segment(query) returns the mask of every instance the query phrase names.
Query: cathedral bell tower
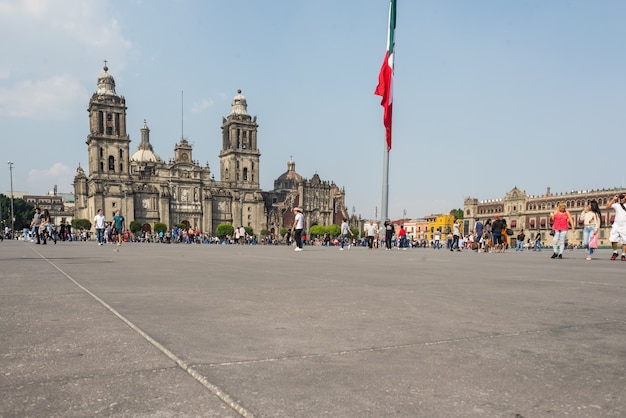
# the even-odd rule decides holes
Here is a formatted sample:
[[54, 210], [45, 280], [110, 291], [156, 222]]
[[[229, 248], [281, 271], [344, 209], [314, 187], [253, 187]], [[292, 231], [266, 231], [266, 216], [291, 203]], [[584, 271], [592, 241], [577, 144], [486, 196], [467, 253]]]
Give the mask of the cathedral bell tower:
[[104, 71], [98, 76], [97, 91], [91, 97], [88, 109], [89, 115], [90, 133], [87, 138], [90, 177], [119, 178], [117, 179], [127, 178], [129, 174], [129, 146], [130, 140], [126, 130], [126, 112], [125, 97], [116, 95], [114, 78], [108, 72], [108, 68], [105, 61]]
[[257, 147], [257, 130], [256, 115], [253, 119], [248, 115], [246, 98], [241, 93], [240, 89], [233, 99], [231, 112], [227, 118], [223, 118], [222, 129], [222, 136], [223, 140], [222, 149], [219, 156], [220, 160], [220, 176], [222, 182], [229, 183], [236, 188], [249, 189], [259, 189], [259, 166], [260, 152]]

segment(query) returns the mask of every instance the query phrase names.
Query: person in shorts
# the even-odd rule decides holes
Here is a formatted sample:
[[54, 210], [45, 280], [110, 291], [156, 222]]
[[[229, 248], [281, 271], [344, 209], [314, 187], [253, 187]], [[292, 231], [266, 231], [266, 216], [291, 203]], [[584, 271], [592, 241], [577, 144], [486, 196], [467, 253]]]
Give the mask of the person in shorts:
[[113, 219], [114, 224], [114, 228], [117, 236], [117, 246], [121, 245], [122, 236], [124, 224], [124, 217], [120, 214], [120, 210], [117, 210]]
[[618, 256], [618, 252], [617, 247], [618, 243], [621, 243], [622, 249], [621, 260], [626, 262], [626, 206], [623, 204], [626, 203], [626, 194], [620, 193], [619, 195], [615, 195], [608, 203], [606, 207], [608, 209], [613, 209], [615, 212], [615, 216], [610, 233], [609, 239], [612, 245], [613, 253], [610, 259], [612, 260], [616, 260]]

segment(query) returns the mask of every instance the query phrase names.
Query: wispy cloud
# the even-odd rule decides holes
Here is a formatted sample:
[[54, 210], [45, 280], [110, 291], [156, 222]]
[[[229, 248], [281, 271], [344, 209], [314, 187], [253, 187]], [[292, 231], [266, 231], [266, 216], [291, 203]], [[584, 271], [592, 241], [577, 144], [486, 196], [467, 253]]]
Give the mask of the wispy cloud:
[[197, 102], [193, 103], [191, 111], [194, 113], [198, 113], [203, 111], [203, 110], [213, 106], [215, 102], [211, 99], [203, 99], [199, 102]]
[[39, 186], [43, 183], [51, 189], [53, 185], [60, 185], [63, 190], [70, 188], [68, 187], [73, 181], [73, 170], [68, 166], [60, 162], [55, 162], [50, 168], [42, 170], [35, 169], [31, 169], [28, 174], [28, 184], [35, 186]]
[[71, 117], [75, 112], [76, 107], [82, 103], [88, 94], [87, 90], [76, 80], [68, 76], [54, 76], [50, 78], [36, 81], [29, 80], [21, 81], [8, 88], [0, 88], [0, 116], [22, 118], [27, 118], [48, 120]]
[[86, 74], [94, 74], [94, 64], [106, 58], [115, 61], [116, 70], [123, 68], [125, 59], [133, 46], [125, 36], [107, 1], [95, 2], [86, 2], [79, 0], [28, 0], [8, 1], [0, 0], [0, 37], [8, 40], [19, 36], [19, 47], [5, 49], [0, 74], [0, 116], [18, 118], [45, 119], [66, 117], [68, 112], [75, 112], [74, 100], [80, 100], [82, 105], [90, 93], [80, 84]]

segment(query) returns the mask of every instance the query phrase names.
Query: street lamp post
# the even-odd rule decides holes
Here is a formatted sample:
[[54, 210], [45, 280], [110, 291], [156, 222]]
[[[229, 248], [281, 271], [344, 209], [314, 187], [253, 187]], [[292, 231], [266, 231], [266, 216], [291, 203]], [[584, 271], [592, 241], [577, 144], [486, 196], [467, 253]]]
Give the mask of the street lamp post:
[[14, 197], [13, 190], [12, 173], [12, 169], [14, 164], [12, 161], [8, 161], [9, 168], [10, 172], [11, 202], [11, 235], [13, 238], [14, 234], [14, 208], [13, 201]]
[[243, 226], [243, 192], [240, 196], [240, 217], [241, 221], [240, 225]]

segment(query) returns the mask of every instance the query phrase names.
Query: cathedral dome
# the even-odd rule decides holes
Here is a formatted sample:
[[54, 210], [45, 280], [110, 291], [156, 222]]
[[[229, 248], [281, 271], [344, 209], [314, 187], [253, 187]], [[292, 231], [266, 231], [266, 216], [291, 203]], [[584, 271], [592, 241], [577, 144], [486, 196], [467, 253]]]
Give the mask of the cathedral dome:
[[162, 162], [161, 158], [153, 151], [153, 148], [149, 141], [149, 133], [150, 131], [145, 120], [143, 126], [141, 129], [141, 136], [142, 138], [137, 151], [130, 157], [130, 161], [141, 162]]
[[161, 162], [161, 158], [153, 151], [149, 149], [138, 149], [135, 153], [134, 152], [129, 160], [136, 162]]
[[288, 168], [287, 172], [283, 173], [277, 180], [279, 182], [289, 181], [293, 181], [297, 182], [302, 181], [302, 176], [296, 172], [295, 171], [295, 162], [291, 160], [288, 163]]

